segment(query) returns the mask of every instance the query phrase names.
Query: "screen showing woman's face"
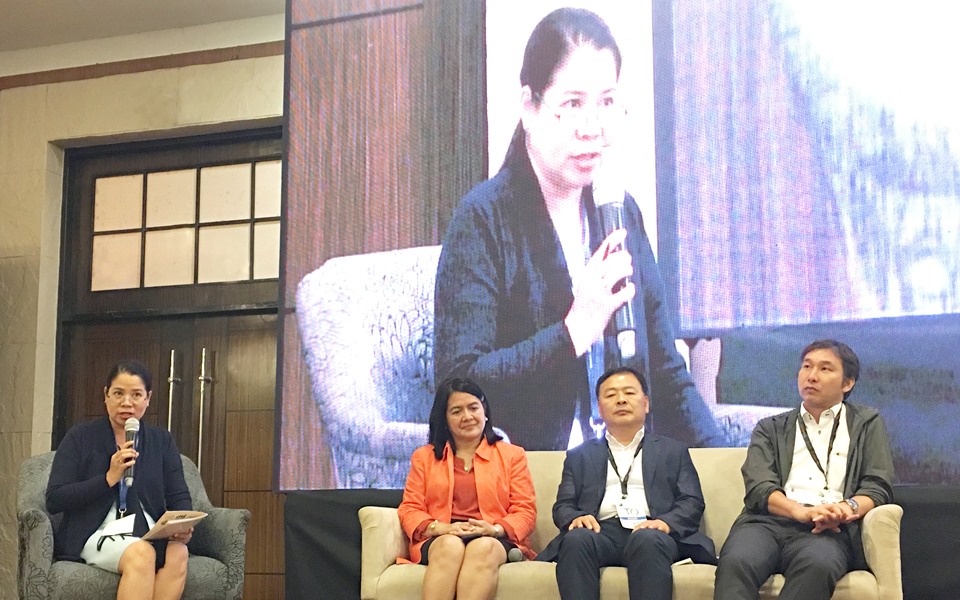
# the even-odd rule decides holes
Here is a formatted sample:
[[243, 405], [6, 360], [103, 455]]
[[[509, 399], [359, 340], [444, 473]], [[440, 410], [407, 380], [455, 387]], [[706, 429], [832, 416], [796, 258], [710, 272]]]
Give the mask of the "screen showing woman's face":
[[595, 171], [599, 167], [617, 126], [624, 114], [617, 93], [618, 78], [615, 59], [611, 50], [599, 50], [588, 44], [574, 48], [565, 61], [557, 67], [551, 85], [542, 93], [542, 103], [528, 102], [525, 106], [524, 125], [527, 129], [529, 154], [539, 176], [548, 180], [542, 183], [559, 190], [577, 190], [592, 182]]

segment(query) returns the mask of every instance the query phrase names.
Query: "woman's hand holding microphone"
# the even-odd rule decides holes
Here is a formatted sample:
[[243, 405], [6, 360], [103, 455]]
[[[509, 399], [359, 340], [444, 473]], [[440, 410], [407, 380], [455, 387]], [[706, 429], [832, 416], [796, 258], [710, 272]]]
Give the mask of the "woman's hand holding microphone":
[[632, 255], [622, 247], [628, 232], [624, 229], [618, 229], [607, 236], [598, 249], [587, 262], [577, 281], [572, 305], [564, 320], [565, 325], [572, 340], [576, 356], [582, 356], [592, 344], [601, 338], [614, 312], [633, 298], [636, 292], [635, 285], [630, 281], [621, 290], [613, 291], [617, 283], [633, 275]]
[[106, 481], [111, 488], [118, 483], [121, 479], [125, 470], [134, 465], [139, 454], [133, 447], [134, 441], [128, 441], [123, 444], [111, 457], [109, 469], [106, 474]]

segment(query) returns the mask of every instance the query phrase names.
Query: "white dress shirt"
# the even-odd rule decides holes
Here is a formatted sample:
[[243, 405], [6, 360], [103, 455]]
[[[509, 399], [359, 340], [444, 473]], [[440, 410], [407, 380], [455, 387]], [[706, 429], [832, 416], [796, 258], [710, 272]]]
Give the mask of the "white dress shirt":
[[[806, 425], [808, 435], [822, 467], [827, 471], [826, 490], [824, 489], [825, 477], [816, 464], [806, 446], [800, 427], [799, 420], [796, 424], [796, 437], [794, 447], [792, 466], [784, 487], [786, 497], [802, 504], [813, 505], [843, 501], [844, 484], [850, 440], [846, 417], [842, 402], [822, 412], [818, 423], [808, 411], [801, 405], [800, 416]], [[829, 469], [827, 463], [827, 453], [830, 437], [836, 420], [839, 416], [840, 420], [830, 458]]]
[[[643, 515], [649, 515], [643, 480], [642, 460], [643, 450], [638, 453], [634, 460], [634, 455], [644, 436], [644, 428], [641, 428], [630, 443], [626, 445], [622, 444], [607, 431], [605, 436], [621, 477], [626, 476], [628, 470], [631, 470], [627, 484], [628, 498], [631, 504], [640, 507]], [[606, 490], [602, 500], [597, 518], [599, 522], [617, 516], [617, 506], [622, 500], [621, 484], [617, 474], [609, 463], [608, 457], [607, 465]]]

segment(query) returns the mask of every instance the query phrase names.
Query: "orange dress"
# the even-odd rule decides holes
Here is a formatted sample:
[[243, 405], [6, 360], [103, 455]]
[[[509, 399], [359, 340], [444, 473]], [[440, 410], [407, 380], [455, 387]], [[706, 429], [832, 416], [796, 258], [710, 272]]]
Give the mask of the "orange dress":
[[[524, 450], [520, 447], [501, 441], [491, 445], [483, 439], [475, 454], [473, 462], [479, 508], [482, 519], [494, 525], [502, 525], [510, 541], [517, 545], [526, 558], [531, 559], [536, 555], [530, 548], [529, 537], [536, 525], [536, 509], [534, 489]], [[410, 562], [418, 563], [421, 558], [420, 550], [426, 539], [415, 540], [415, 532], [426, 521], [431, 522], [435, 519], [445, 523], [450, 522], [453, 511], [454, 455], [448, 444], [440, 461], [435, 458], [432, 445], [428, 444], [417, 449], [411, 459], [411, 465], [398, 513], [402, 527], [410, 542], [409, 550]]]

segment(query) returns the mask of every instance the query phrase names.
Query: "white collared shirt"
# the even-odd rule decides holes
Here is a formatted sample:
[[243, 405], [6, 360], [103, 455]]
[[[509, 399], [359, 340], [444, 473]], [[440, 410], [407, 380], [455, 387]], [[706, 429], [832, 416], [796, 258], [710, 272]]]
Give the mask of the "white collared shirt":
[[[649, 509], [647, 503], [643, 481], [642, 460], [643, 450], [639, 451], [634, 461], [634, 454], [643, 438], [645, 428], [641, 428], [630, 443], [626, 445], [622, 444], [608, 432], [605, 436], [617, 466], [620, 476], [625, 476], [633, 464], [627, 484], [628, 497], [632, 503], [643, 509], [642, 514], [649, 515]], [[617, 505], [622, 501], [621, 485], [616, 473], [607, 459], [607, 467], [606, 488], [597, 517], [598, 521], [612, 518], [617, 516]]]
[[804, 421], [810, 441], [823, 468], [827, 469], [826, 459], [830, 435], [839, 412], [840, 422], [830, 458], [826, 491], [824, 489], [825, 478], [808, 451], [801, 432], [799, 421], [795, 424], [796, 434], [791, 470], [784, 487], [785, 495], [790, 499], [803, 504], [814, 505], [842, 501], [850, 440], [843, 402], [821, 412], [819, 424], [801, 404], [800, 416]]

